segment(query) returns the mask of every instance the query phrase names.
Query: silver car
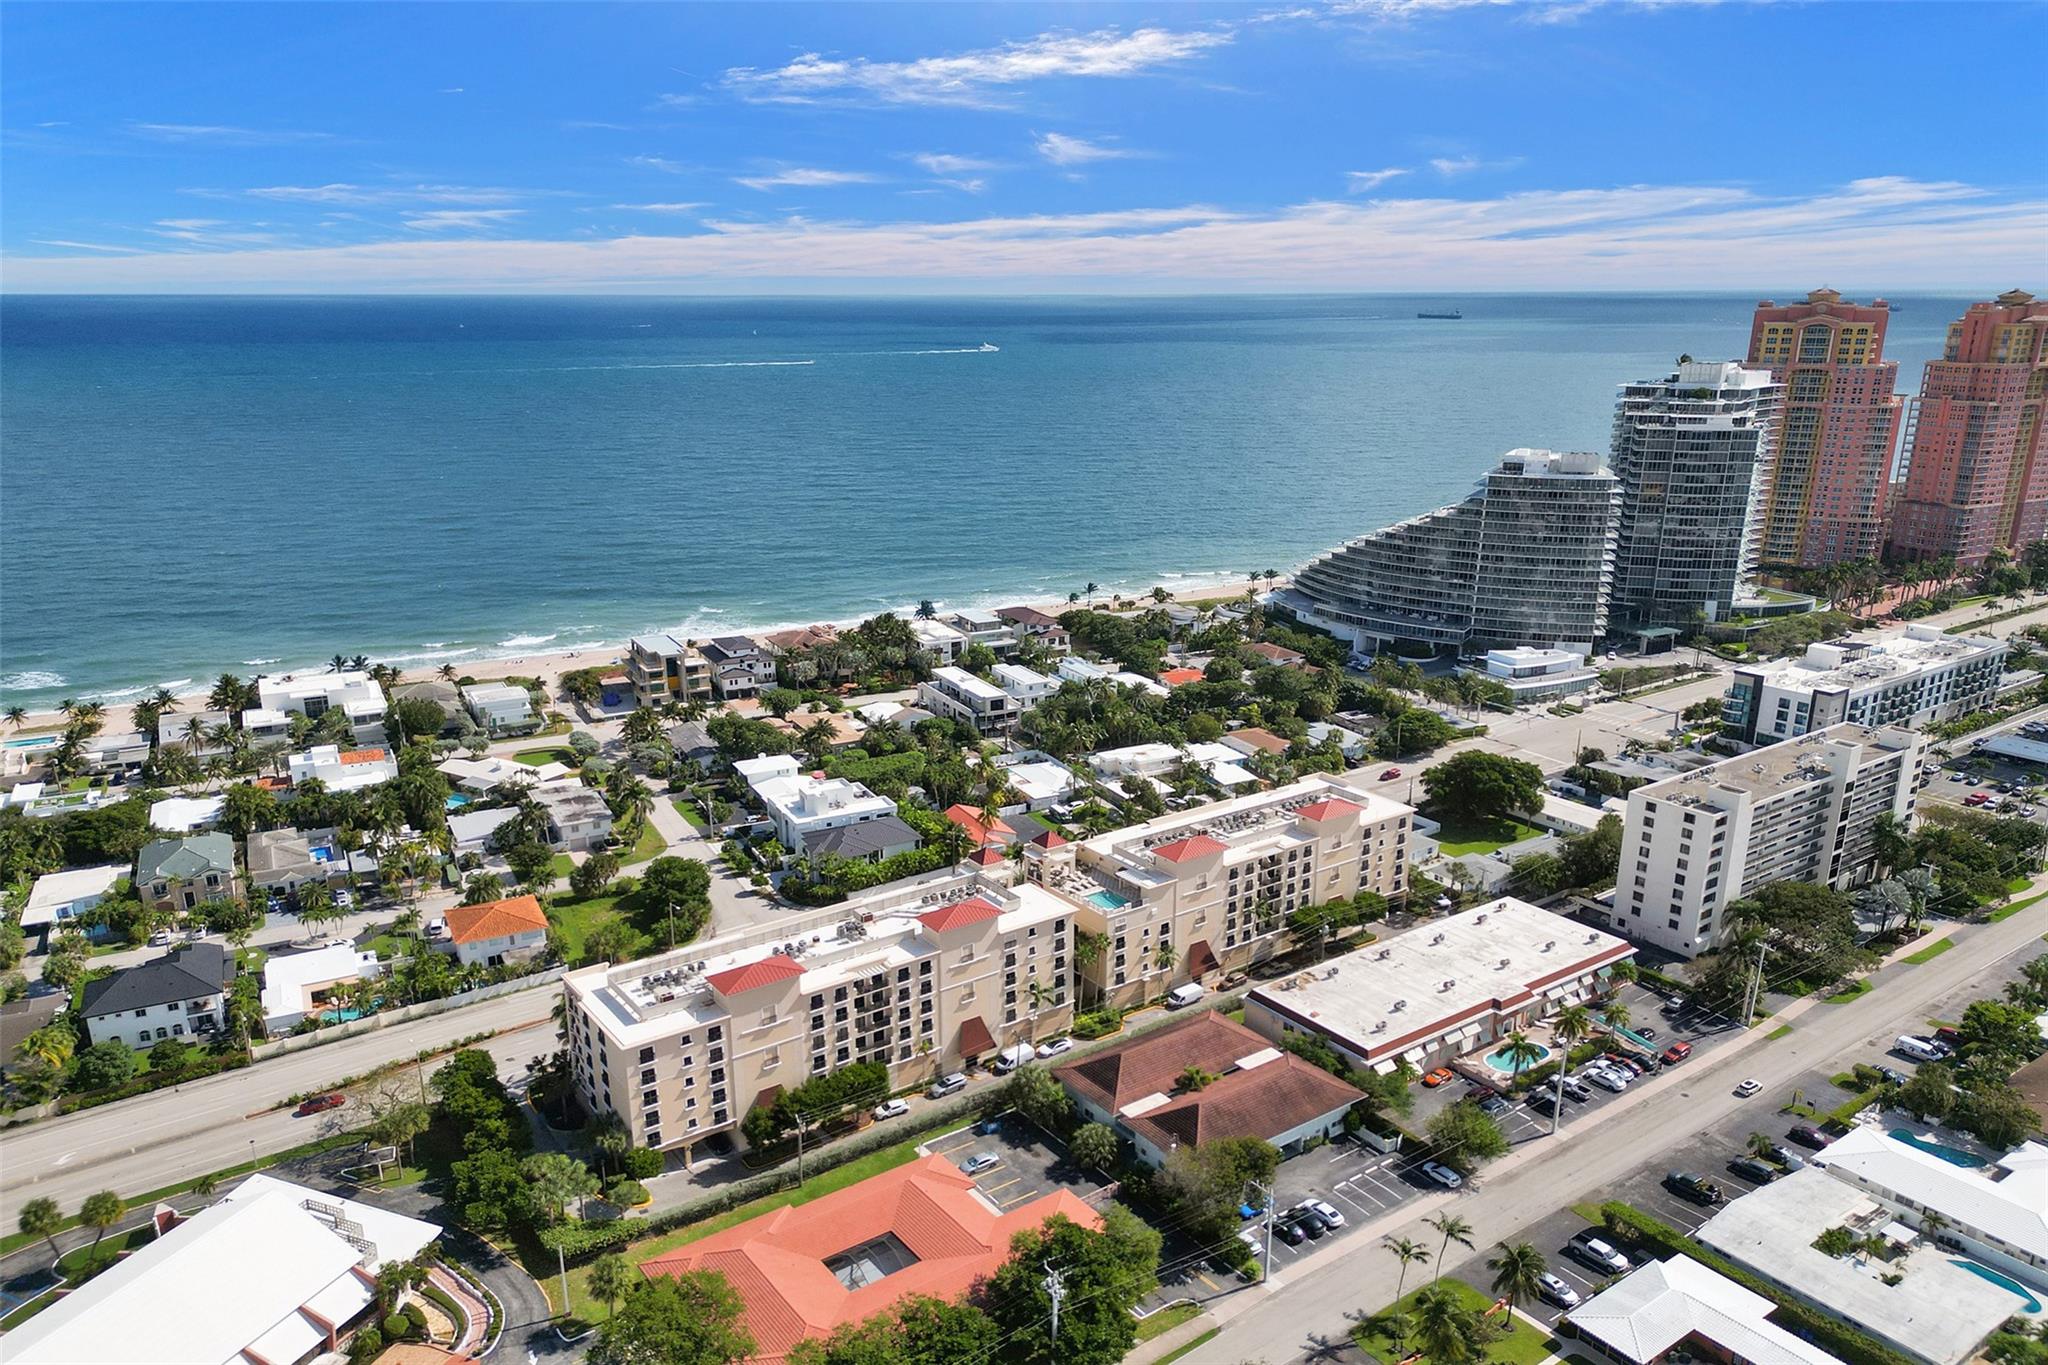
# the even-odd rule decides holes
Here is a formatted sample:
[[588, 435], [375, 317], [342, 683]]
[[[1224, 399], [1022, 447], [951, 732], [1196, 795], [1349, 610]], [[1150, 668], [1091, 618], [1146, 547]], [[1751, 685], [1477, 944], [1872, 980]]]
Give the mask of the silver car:
[[960, 1171], [970, 1176], [976, 1176], [994, 1168], [1002, 1162], [1000, 1156], [992, 1152], [985, 1151], [972, 1155], [960, 1164]]

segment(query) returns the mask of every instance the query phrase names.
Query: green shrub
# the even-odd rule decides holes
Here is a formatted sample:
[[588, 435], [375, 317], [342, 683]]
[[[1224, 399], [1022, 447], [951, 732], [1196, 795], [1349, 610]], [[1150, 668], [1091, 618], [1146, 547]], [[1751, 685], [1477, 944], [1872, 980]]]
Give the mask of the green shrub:
[[633, 1179], [642, 1181], [653, 1178], [661, 1174], [666, 1163], [660, 1152], [646, 1148], [634, 1148], [627, 1153], [622, 1163], [625, 1174]]
[[638, 1181], [630, 1178], [622, 1178], [614, 1181], [607, 1191], [607, 1197], [610, 1202], [621, 1207], [636, 1207], [650, 1200], [650, 1194], [646, 1187]]
[[411, 1325], [409, 1320], [402, 1312], [393, 1312], [382, 1320], [381, 1330], [386, 1340], [395, 1341], [402, 1340], [408, 1335]]
[[1099, 1009], [1076, 1016], [1071, 1031], [1073, 1035], [1086, 1040], [1095, 1040], [1116, 1032], [1121, 1026], [1122, 1018], [1120, 1010], [1112, 1005], [1106, 1005]]

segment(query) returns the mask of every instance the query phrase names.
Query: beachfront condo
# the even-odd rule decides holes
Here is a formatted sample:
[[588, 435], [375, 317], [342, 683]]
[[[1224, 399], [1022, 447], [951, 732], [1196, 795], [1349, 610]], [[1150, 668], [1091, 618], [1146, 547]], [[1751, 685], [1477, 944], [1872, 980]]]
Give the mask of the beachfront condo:
[[1226, 973], [1261, 962], [1295, 945], [1287, 917], [1298, 910], [1370, 891], [1395, 902], [1405, 896], [1411, 807], [1318, 774], [1274, 789], [1182, 812], [1076, 843], [1026, 845], [1025, 875], [1074, 907], [1082, 931], [1101, 936], [1102, 948], [1079, 966], [1085, 997], [1128, 1007], [1187, 984], [1212, 985]]
[[1908, 416], [1907, 454], [1892, 525], [1891, 550], [1899, 558], [1928, 559], [1953, 556], [1960, 566], [1980, 565], [1993, 548], [2017, 548], [2048, 535], [2048, 446], [2043, 439], [2043, 410], [2048, 404], [2048, 303], [2015, 289], [1990, 302], [1976, 302], [1948, 329], [1942, 359], [1927, 363], [1921, 391]]
[[713, 679], [711, 666], [693, 644], [663, 633], [632, 637], [626, 656], [626, 671], [636, 706], [653, 707], [668, 701], [710, 703], [713, 699]]
[[893, 1090], [995, 1058], [1000, 1050], [1061, 1032], [1071, 1020], [1071, 970], [1075, 907], [1035, 885], [1010, 886], [969, 873], [947, 872], [891, 885], [875, 893], [635, 962], [583, 968], [564, 977], [567, 1051], [579, 1097], [592, 1113], [622, 1118], [637, 1145], [681, 1151], [686, 1161], [704, 1138], [735, 1131], [749, 1108], [855, 1061], [885, 1064]]
[[1696, 621], [1727, 619], [1753, 577], [1761, 544], [1761, 490], [1768, 484], [1782, 390], [1767, 371], [1748, 369], [1736, 363], [1684, 361], [1666, 377], [1623, 384], [1613, 423], [1611, 464], [1622, 485], [1612, 606], [1616, 627], [1662, 634]]
[[1606, 631], [1619, 482], [1594, 453], [1519, 449], [1508, 452], [1464, 500], [1352, 540], [1310, 563], [1279, 596], [1281, 604], [1368, 654], [1399, 646], [1402, 652], [1463, 653], [1501, 647], [1547, 647], [1571, 641], [1588, 647]]

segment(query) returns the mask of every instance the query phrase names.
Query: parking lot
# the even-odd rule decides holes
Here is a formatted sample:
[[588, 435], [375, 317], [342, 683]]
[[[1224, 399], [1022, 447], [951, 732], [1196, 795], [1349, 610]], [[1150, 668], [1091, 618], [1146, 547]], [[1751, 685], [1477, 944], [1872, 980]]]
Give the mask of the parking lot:
[[1012, 1113], [944, 1136], [927, 1145], [927, 1150], [959, 1164], [984, 1153], [996, 1157], [995, 1164], [973, 1176], [977, 1189], [1005, 1211], [1062, 1188], [1088, 1200], [1104, 1186], [1097, 1173], [1078, 1171], [1066, 1162], [1064, 1148], [1033, 1125]]

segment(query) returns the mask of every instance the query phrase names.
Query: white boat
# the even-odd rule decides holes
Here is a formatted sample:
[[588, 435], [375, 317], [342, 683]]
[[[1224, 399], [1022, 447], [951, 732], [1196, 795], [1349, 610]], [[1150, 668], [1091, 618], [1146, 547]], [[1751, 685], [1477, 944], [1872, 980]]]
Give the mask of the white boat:
[[979, 346], [978, 350], [983, 353], [993, 353], [998, 352], [1000, 348], [990, 343], [984, 342]]

